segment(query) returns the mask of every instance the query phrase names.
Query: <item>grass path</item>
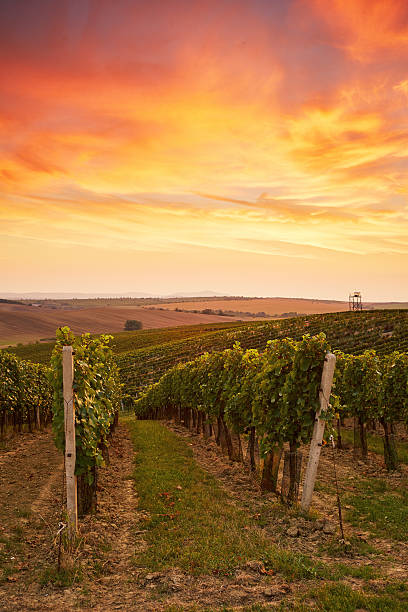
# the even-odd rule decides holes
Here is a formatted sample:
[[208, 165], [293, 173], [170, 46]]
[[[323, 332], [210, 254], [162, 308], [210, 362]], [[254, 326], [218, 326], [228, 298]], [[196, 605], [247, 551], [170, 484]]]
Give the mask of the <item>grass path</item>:
[[313, 564], [307, 557], [280, 550], [264, 535], [257, 522], [235, 504], [212, 476], [201, 468], [193, 458], [193, 452], [189, 445], [156, 421], [136, 421], [131, 424], [136, 455], [134, 476], [140, 507], [150, 512], [146, 524], [148, 549], [140, 558], [141, 563], [153, 570], [166, 569], [175, 565], [194, 574], [204, 574], [209, 573], [231, 575], [237, 568], [252, 560], [263, 562], [266, 570], [279, 571], [288, 579], [326, 576], [326, 571], [322, 564]]
[[[200, 467], [193, 456], [194, 436], [178, 436], [158, 422], [138, 421], [130, 423], [136, 454], [134, 477], [140, 500], [140, 506], [146, 513], [145, 523], [147, 548], [134, 562], [157, 572], [169, 571], [175, 567], [181, 568], [185, 575], [226, 575], [226, 583], [234, 583], [247, 566], [258, 562], [262, 576], [257, 575], [258, 589], [252, 592], [254, 606], [238, 608], [254, 612], [272, 609], [304, 611], [312, 608], [323, 611], [353, 612], [358, 609], [401, 612], [408, 609], [408, 589], [403, 583], [381, 579], [364, 560], [355, 562], [345, 559], [340, 563], [335, 559], [329, 564], [321, 562], [318, 554], [309, 556], [293, 549], [291, 540], [287, 537], [283, 547], [279, 524], [274, 531], [273, 521], [284, 509], [271, 513], [268, 528], [264, 530], [259, 522], [259, 515], [251, 513], [249, 505], [243, 505], [222, 486], [219, 480]], [[270, 604], [261, 603], [259, 594], [272, 592], [264, 586], [271, 585], [278, 591]], [[196, 607], [195, 610], [228, 610], [228, 600], [224, 600], [227, 607]], [[277, 595], [282, 581], [286, 581], [287, 592]], [[174, 611], [192, 609], [180, 607]]]

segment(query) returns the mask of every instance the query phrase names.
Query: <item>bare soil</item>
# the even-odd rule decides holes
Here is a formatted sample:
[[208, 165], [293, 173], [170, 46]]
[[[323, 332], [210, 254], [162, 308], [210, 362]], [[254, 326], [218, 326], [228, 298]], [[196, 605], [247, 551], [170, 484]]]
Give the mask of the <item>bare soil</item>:
[[54, 309], [44, 306], [39, 307], [24, 305], [0, 304], [0, 348], [12, 344], [33, 342], [43, 338], [54, 339], [57, 327], [68, 325], [76, 335], [86, 332], [93, 333], [111, 333], [123, 331], [126, 320], [141, 320], [144, 329], [148, 329], [231, 321], [236, 321], [235, 317], [221, 317], [217, 315], [209, 315], [125, 306], [72, 309]]

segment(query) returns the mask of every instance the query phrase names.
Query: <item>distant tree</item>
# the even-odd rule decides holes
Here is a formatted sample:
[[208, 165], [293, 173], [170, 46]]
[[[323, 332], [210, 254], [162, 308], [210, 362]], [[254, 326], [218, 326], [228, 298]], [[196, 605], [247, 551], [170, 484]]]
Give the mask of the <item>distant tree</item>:
[[143, 326], [141, 321], [135, 320], [127, 320], [125, 324], [124, 329], [126, 331], [131, 331], [138, 330], [142, 329]]

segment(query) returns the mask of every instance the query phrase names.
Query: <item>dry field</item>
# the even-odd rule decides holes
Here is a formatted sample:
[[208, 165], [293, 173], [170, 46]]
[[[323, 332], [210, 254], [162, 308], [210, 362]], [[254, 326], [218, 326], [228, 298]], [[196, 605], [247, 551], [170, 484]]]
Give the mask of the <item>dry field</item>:
[[282, 315], [283, 313], [296, 312], [300, 314], [314, 314], [349, 310], [348, 302], [318, 300], [295, 298], [278, 298], [248, 298], [227, 300], [223, 299], [206, 301], [202, 300], [195, 302], [191, 301], [185, 302], [176, 302], [161, 304], [161, 307], [172, 310], [176, 308], [188, 310], [202, 310], [208, 308], [215, 310], [249, 312], [253, 313], [264, 312], [269, 315]]
[[152, 310], [129, 306], [89, 308], [85, 309], [54, 309], [43, 306], [39, 307], [13, 304], [0, 304], [0, 348], [17, 343], [27, 343], [43, 339], [54, 339], [55, 331], [59, 326], [68, 325], [77, 334], [86, 332], [95, 333], [106, 333], [123, 331], [126, 320], [131, 319], [141, 320], [144, 329], [148, 329], [217, 322], [234, 321], [234, 317], [220, 317], [216, 315], [208, 315], [158, 310]]

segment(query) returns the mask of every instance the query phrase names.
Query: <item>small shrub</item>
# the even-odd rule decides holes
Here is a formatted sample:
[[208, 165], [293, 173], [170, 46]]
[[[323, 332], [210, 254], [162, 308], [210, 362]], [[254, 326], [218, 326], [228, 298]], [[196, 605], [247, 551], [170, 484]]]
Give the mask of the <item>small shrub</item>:
[[125, 324], [124, 329], [126, 331], [131, 331], [138, 330], [142, 329], [143, 326], [141, 321], [135, 320], [127, 320]]

